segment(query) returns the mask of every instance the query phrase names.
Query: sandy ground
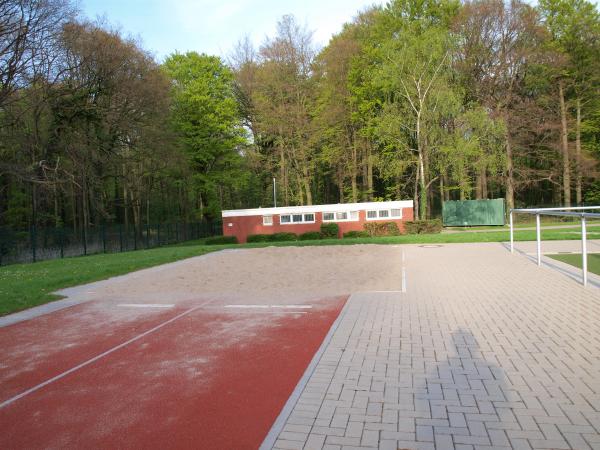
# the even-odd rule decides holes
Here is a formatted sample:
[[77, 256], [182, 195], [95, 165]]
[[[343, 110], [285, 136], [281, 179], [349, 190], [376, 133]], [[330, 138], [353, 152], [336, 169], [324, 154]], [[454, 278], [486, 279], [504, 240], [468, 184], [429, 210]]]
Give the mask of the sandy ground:
[[80, 295], [88, 298], [119, 302], [175, 303], [182, 301], [196, 301], [204, 299], [226, 300], [235, 303], [259, 302], [264, 303], [291, 303], [349, 294], [356, 292], [378, 290], [401, 290], [402, 252], [399, 246], [354, 245], [349, 246], [298, 247], [247, 249], [227, 250], [177, 262], [115, 278], [81, 288], [75, 294], [66, 290], [70, 297]]

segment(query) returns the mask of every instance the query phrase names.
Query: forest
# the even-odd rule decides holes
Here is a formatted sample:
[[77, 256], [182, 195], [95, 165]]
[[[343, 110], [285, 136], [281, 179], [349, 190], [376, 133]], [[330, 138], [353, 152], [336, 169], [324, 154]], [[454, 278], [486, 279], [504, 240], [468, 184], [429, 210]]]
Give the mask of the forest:
[[322, 49], [314, 43], [310, 27], [287, 15], [278, 20], [276, 33], [257, 47], [243, 35], [227, 57], [177, 51], [160, 61], [136, 41], [108, 23], [85, 19], [70, 0], [0, 0], [0, 226], [18, 230], [35, 226], [80, 229], [118, 223], [138, 229], [149, 223], [176, 221], [218, 221], [222, 209], [272, 206], [275, 179], [278, 206], [405, 199], [415, 201], [415, 216], [423, 219], [439, 216], [445, 200], [505, 198], [507, 207], [600, 204], [600, 15], [595, 4], [582, 0], [541, 0], [534, 6], [519, 0], [395, 0], [359, 11]]

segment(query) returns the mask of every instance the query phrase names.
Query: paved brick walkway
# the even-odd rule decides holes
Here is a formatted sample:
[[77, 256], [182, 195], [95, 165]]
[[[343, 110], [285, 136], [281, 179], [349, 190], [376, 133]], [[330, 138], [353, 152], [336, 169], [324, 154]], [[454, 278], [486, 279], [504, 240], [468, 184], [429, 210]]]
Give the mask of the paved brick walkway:
[[[511, 254], [499, 244], [463, 244], [429, 248], [405, 245], [407, 293], [355, 293], [347, 304], [339, 325], [275, 444], [276, 449], [461, 449], [600, 448], [600, 290], [592, 287], [585, 289], [573, 280], [547, 267], [539, 268], [522, 254]], [[398, 259], [389, 264], [402, 264], [399, 248]], [[544, 244], [547, 251], [553, 244]]]

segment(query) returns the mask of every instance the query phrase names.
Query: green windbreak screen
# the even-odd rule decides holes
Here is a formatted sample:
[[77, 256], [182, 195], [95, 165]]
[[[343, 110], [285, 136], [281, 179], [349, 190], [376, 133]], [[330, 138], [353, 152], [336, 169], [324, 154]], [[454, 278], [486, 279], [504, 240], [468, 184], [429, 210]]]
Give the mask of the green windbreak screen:
[[484, 200], [447, 201], [443, 205], [443, 226], [466, 226], [489, 225], [505, 225], [505, 220], [504, 199]]

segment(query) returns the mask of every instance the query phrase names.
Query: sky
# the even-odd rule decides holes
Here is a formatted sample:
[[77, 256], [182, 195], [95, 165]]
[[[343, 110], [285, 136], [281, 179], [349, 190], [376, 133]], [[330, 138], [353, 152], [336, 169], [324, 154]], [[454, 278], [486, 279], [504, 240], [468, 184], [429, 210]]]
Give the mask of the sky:
[[175, 51], [184, 52], [193, 50], [202, 53], [227, 57], [240, 39], [248, 35], [257, 47], [264, 41], [265, 37], [274, 35], [277, 22], [284, 14], [293, 14], [300, 24], [305, 24], [312, 31], [315, 43], [320, 46], [325, 46], [332, 35], [340, 31], [344, 23], [350, 21], [360, 11], [373, 4], [385, 4], [383, 0], [172, 0], [79, 0], [80, 11], [89, 19], [103, 18], [112, 25], [119, 27], [124, 34], [139, 39], [145, 49], [151, 51], [159, 61]]

